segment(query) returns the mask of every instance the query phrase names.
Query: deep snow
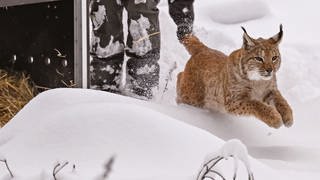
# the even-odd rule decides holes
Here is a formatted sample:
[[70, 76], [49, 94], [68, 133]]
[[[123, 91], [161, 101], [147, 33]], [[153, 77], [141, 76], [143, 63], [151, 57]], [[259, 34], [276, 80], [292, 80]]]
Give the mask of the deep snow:
[[[286, 173], [297, 172], [320, 173], [320, 135], [319, 131], [320, 123], [318, 119], [318, 109], [320, 105], [320, 53], [317, 49], [320, 49], [320, 25], [318, 21], [320, 13], [317, 9], [320, 5], [319, 1], [311, 0], [304, 2], [296, 0], [227, 0], [198, 0], [195, 4], [196, 18], [195, 23], [195, 33], [209, 47], [218, 49], [227, 54], [242, 46], [242, 31], [240, 26], [244, 26], [252, 37], [271, 37], [279, 31], [279, 25], [284, 24], [284, 38], [280, 46], [282, 57], [282, 64], [277, 76], [279, 88], [294, 110], [294, 125], [290, 129], [282, 128], [278, 130], [271, 129], [253, 117], [236, 117], [227, 115], [211, 113], [184, 105], [168, 113], [174, 117], [206, 130], [225, 140], [237, 138], [243, 141], [248, 147], [250, 154], [276, 169], [286, 170]], [[161, 21], [163, 49], [161, 62], [163, 78], [167, 72], [166, 68], [171, 66], [172, 61], [176, 61], [179, 67], [173, 74], [173, 80], [169, 84], [169, 91], [159, 98], [158, 102], [175, 106], [175, 90], [176, 74], [182, 70], [189, 56], [182, 46], [177, 42], [168, 41], [176, 37], [172, 29], [174, 25], [166, 13], [167, 8], [163, 2], [161, 8], [162, 12]], [[175, 113], [182, 108], [190, 112], [186, 114]]]
[[[58, 89], [45, 92], [37, 96], [0, 131], [0, 152], [2, 157], [7, 159], [10, 167], [17, 179], [50, 179], [53, 168], [58, 162], [62, 163], [66, 161], [70, 163], [60, 174], [61, 179], [94, 179], [103, 172], [103, 166], [111, 156], [115, 156], [115, 164], [111, 173], [110, 179], [164, 179], [195, 179], [199, 169], [208, 154], [215, 152], [221, 156], [229, 156], [228, 152], [236, 153], [238, 147], [240, 153], [234, 155], [248, 164], [247, 155], [242, 145], [231, 143], [218, 152], [219, 148], [223, 145], [223, 141], [207, 132], [172, 118], [153, 109], [154, 104], [104, 92], [89, 90]], [[262, 179], [268, 172], [272, 178], [280, 175], [257, 161], [253, 160], [253, 171], [257, 171], [256, 178]], [[0, 179], [7, 179], [8, 175], [4, 165], [0, 167]], [[247, 177], [246, 171], [242, 165], [239, 171], [239, 177]], [[72, 164], [76, 165], [75, 173], [72, 173]], [[232, 172], [233, 168], [228, 170]]]
[[[284, 26], [284, 38], [281, 44], [282, 64], [277, 76], [279, 88], [294, 110], [294, 126], [290, 128], [272, 129], [253, 117], [238, 117], [210, 112], [185, 105], [175, 105], [175, 88], [176, 74], [182, 70], [189, 56], [183, 47], [176, 39], [174, 22], [169, 17], [166, 1], [161, 1], [160, 11], [162, 47], [160, 64], [161, 68], [161, 86], [157, 98], [151, 103], [145, 102], [107, 93], [88, 90], [55, 90], [41, 95], [29, 104], [6, 126], [0, 130], [0, 155], [8, 159], [11, 167], [20, 177], [25, 176], [30, 178], [49, 177], [55, 162], [67, 160], [77, 165], [77, 174], [70, 174], [71, 178], [98, 176], [103, 171], [102, 166], [112, 155], [116, 155], [115, 167], [109, 179], [193, 179], [208, 154], [217, 152], [224, 142], [230, 139], [239, 139], [247, 146], [249, 154], [253, 157], [251, 167], [257, 179], [320, 179], [320, 139], [318, 115], [318, 107], [320, 107], [320, 65], [320, 25], [318, 21], [320, 14], [318, 10], [320, 3], [316, 0], [304, 2], [296, 0], [214, 0], [196, 0], [195, 5], [195, 31], [199, 38], [209, 46], [220, 50], [227, 54], [240, 47], [242, 42], [242, 31], [240, 26], [244, 26], [252, 37], [269, 37], [277, 33], [281, 22]], [[173, 73], [166, 92], [162, 94], [169, 71], [175, 61], [178, 67]], [[7, 174], [0, 161], [0, 179], [6, 179]], [[243, 165], [240, 171], [242, 177], [247, 177]], [[232, 166], [233, 162], [226, 162], [227, 171]], [[64, 170], [71, 173], [71, 166]]]

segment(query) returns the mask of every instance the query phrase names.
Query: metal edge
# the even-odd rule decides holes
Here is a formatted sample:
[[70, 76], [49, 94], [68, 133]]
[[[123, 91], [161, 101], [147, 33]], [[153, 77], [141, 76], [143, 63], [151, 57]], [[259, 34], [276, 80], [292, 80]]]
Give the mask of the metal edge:
[[86, 41], [87, 46], [86, 50], [87, 54], [86, 67], [87, 71], [86, 76], [87, 74], [87, 87], [90, 88], [90, 77], [89, 79], [90, 75], [90, 34], [91, 36], [90, 30], [90, 26], [89, 28], [90, 24], [89, 22], [90, 20], [90, 15], [89, 17], [90, 12], [89, 8], [90, 2], [90, 0], [86, 0], [86, 27], [87, 31], [86, 35], [87, 43]]
[[83, 59], [82, 54], [82, 10], [82, 0], [74, 0], [74, 73], [75, 87], [80, 88], [84, 87], [83, 86], [82, 75], [83, 74], [82, 63]]
[[33, 4], [47, 2], [51, 2], [58, 1], [60, 0], [0, 0], [0, 7], [16, 6], [22, 5]]

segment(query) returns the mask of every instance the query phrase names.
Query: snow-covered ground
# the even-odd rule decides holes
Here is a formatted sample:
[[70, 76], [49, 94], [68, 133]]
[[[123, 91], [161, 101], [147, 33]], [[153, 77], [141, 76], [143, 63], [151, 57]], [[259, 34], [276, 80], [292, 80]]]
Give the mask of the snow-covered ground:
[[[315, 179], [320, 179], [320, 122], [317, 114], [320, 106], [320, 33], [320, 25], [318, 21], [320, 13], [317, 9], [320, 5], [319, 1], [311, 0], [304, 2], [295, 0], [206, 0], [197, 0], [195, 4], [196, 19], [195, 24], [195, 31], [198, 37], [209, 46], [220, 50], [227, 54], [240, 47], [242, 43], [242, 31], [240, 26], [244, 26], [252, 37], [270, 37], [278, 32], [281, 22], [284, 27], [284, 38], [280, 46], [283, 61], [278, 76], [278, 87], [294, 109], [294, 126], [288, 129], [284, 128], [277, 130], [271, 129], [254, 118], [240, 117], [234, 117], [226, 115], [209, 113], [210, 112], [196, 113], [201, 111], [188, 106], [180, 106], [169, 115], [206, 130], [224, 140], [232, 138], [237, 138], [241, 140], [248, 146], [249, 154], [275, 169], [280, 169], [288, 172], [299, 172], [318, 173]], [[166, 7], [163, 3], [161, 16], [163, 33], [162, 66], [164, 67], [172, 61], [177, 61], [178, 69], [175, 73], [173, 81], [169, 85], [169, 91], [158, 100], [165, 104], [169, 102], [174, 106], [176, 74], [182, 70], [189, 56], [179, 43], [170, 41], [176, 35], [171, 30], [174, 26], [166, 12]], [[175, 113], [175, 111], [187, 111], [193, 113]], [[164, 78], [166, 69], [162, 68]]]
[[[320, 24], [317, 23], [320, 16], [318, 9], [320, 2], [313, 0], [303, 2], [296, 0], [195, 0], [195, 32], [203, 42], [228, 54], [242, 45], [242, 31], [240, 26], [244, 26], [252, 37], [269, 37], [277, 33], [281, 22], [284, 26], [284, 38], [281, 45], [282, 65], [278, 74], [279, 89], [288, 100], [294, 111], [294, 126], [290, 128], [272, 129], [253, 117], [238, 117], [210, 112], [185, 105], [175, 105], [175, 90], [176, 74], [182, 70], [189, 56], [183, 47], [176, 39], [175, 26], [168, 14], [167, 2], [163, 0], [160, 6], [161, 12], [160, 16], [162, 36], [161, 73], [161, 89], [154, 102], [145, 102], [109, 93], [90, 90], [81, 90], [61, 89], [50, 91], [40, 95], [32, 101], [6, 126], [0, 130], [0, 158], [6, 158], [17, 179], [52, 179], [52, 171], [57, 162], [69, 161], [71, 163], [62, 170], [59, 179], [99, 179], [99, 175], [103, 174], [103, 166], [112, 155], [116, 158], [109, 179], [195, 179], [202, 163], [207, 155], [218, 152], [224, 142], [230, 139], [239, 139], [247, 146], [252, 169], [256, 179], [262, 180], [279, 179], [320, 179], [320, 123], [317, 112], [320, 105], [320, 54]], [[168, 72], [174, 62], [178, 65], [168, 85], [168, 91], [162, 94], [168, 76]], [[5, 180], [9, 178], [6, 168], [0, 160], [0, 179]], [[239, 170], [239, 179], [246, 179], [247, 175], [243, 164]], [[225, 167], [230, 170], [232, 163], [227, 161]], [[228, 177], [232, 177], [232, 173], [228, 172]], [[75, 163], [76, 169], [71, 168]]]
[[[59, 179], [96, 179], [104, 172], [103, 166], [111, 156], [115, 156], [115, 161], [109, 179], [191, 179], [195, 179], [198, 172], [206, 157], [215, 153], [226, 156], [233, 152], [241, 159], [246, 159], [246, 153], [240, 148], [228, 146], [219, 153], [219, 150], [224, 143], [221, 139], [207, 132], [182, 122], [156, 110], [159, 107], [166, 107], [158, 104], [145, 102], [122, 96], [91, 90], [58, 89], [45, 92], [34, 99], [8, 124], [0, 132], [0, 158], [7, 159], [10, 168], [17, 179], [52, 179], [52, 172], [54, 167], [58, 162], [63, 163], [67, 161], [71, 163], [61, 171]], [[256, 178], [263, 179], [268, 173], [270, 177], [283, 176], [261, 163], [252, 159], [252, 172], [261, 172], [255, 174]], [[0, 179], [10, 179], [3, 163], [0, 167]], [[239, 166], [239, 178], [248, 177], [244, 166]], [[73, 171], [73, 163], [77, 167]], [[228, 173], [229, 177], [234, 174]], [[167, 110], [172, 109], [167, 106]], [[234, 170], [230, 167], [229, 171]]]

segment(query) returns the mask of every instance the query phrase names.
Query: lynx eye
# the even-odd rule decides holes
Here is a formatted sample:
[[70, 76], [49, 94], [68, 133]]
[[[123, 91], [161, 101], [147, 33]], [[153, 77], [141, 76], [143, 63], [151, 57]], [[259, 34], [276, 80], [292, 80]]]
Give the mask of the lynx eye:
[[278, 59], [279, 56], [273, 56], [272, 59], [273, 63], [274, 62]]
[[262, 57], [255, 57], [255, 61], [256, 60], [260, 62], [263, 62], [264, 61]]

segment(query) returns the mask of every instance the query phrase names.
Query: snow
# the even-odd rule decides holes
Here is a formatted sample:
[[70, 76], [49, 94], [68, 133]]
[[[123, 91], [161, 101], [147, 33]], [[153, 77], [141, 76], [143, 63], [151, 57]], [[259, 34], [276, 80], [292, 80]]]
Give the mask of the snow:
[[147, 0], [135, 0], [135, 4], [146, 3]]
[[[141, 101], [130, 98], [109, 93], [92, 90], [68, 89], [57, 89], [48, 91], [37, 96], [0, 131], [0, 152], [8, 161], [10, 168], [17, 179], [49, 179], [55, 166], [59, 163], [70, 162], [58, 175], [64, 179], [94, 179], [103, 172], [103, 166], [109, 158], [115, 156], [115, 161], [109, 179], [164, 179], [194, 179], [204, 159], [209, 153], [217, 151], [225, 142], [207, 132], [170, 117], [163, 113], [154, 110], [157, 104]], [[253, 172], [266, 172], [273, 176], [279, 176], [275, 171], [252, 159]], [[0, 179], [7, 179], [7, 173], [4, 166], [0, 166]], [[245, 170], [239, 169], [239, 178], [247, 176]], [[256, 178], [263, 179], [263, 173], [257, 173]], [[233, 146], [234, 142], [225, 147]], [[72, 165], [76, 166], [75, 171]], [[235, 150], [230, 153], [238, 152]]]
[[[277, 75], [279, 89], [293, 108], [295, 122], [292, 128], [271, 129], [253, 117], [239, 117], [208, 111], [185, 105], [176, 105], [175, 100], [176, 94], [175, 90], [176, 74], [182, 70], [189, 57], [188, 53], [176, 38], [175, 26], [168, 14], [167, 2], [163, 1], [159, 4], [162, 45], [160, 64], [161, 68], [160, 91], [153, 102], [145, 102], [122, 96], [93, 90], [59, 89], [45, 92], [34, 99], [0, 131], [0, 155], [8, 160], [9, 165], [17, 179], [52, 179], [52, 171], [57, 162], [63, 163], [68, 160], [69, 164], [58, 174], [61, 179], [99, 179], [104, 171], [104, 166], [110, 157], [115, 156], [115, 161], [109, 179], [191, 179], [195, 179], [207, 157], [219, 153], [223, 147], [228, 149], [225, 154], [232, 152], [248, 162], [256, 179], [262, 180], [277, 179], [320, 179], [320, 137], [319, 130], [320, 125], [318, 112], [320, 105], [320, 51], [320, 40], [319, 10], [320, 1], [312, 0], [305, 2], [294, 0], [227, 0], [196, 0], [195, 5], [195, 34], [209, 47], [216, 48], [228, 54], [242, 46], [242, 26], [246, 28], [249, 35], [253, 37], [271, 37], [278, 32], [280, 23], [284, 24], [284, 38], [280, 45], [282, 64]], [[216, 170], [225, 174], [229, 178], [233, 178], [234, 164], [233, 157], [220, 163]], [[238, 179], [247, 179], [247, 172], [245, 164], [238, 164]], [[5, 166], [0, 163], [0, 180], [9, 179]], [[172, 72], [173, 63], [177, 64], [177, 69]], [[135, 40], [145, 37], [145, 33]], [[77, 165], [74, 171], [72, 164]], [[229, 139], [238, 139], [230, 142]]]
[[97, 44], [96, 51], [95, 51], [97, 56], [101, 58], [105, 58], [124, 51], [124, 45], [118, 41], [115, 41], [114, 43], [114, 38], [112, 35], [110, 38], [109, 44], [104, 47], [101, 46], [100, 41], [100, 37], [97, 37], [93, 35], [92, 39], [92, 43], [95, 44]]
[[106, 71], [110, 73], [108, 74], [112, 74], [116, 71], [109, 65], [105, 66], [107, 67], [101, 69], [101, 71]]
[[139, 75], [144, 74], [148, 74], [152, 73], [156, 70], [156, 66], [154, 65], [149, 66], [149, 65], [146, 64], [146, 65], [138, 69], [137, 68], [137, 73], [135, 74]]
[[[197, 36], [207, 45], [212, 48], [216, 48], [227, 54], [242, 46], [242, 33], [241, 26], [245, 27], [250, 36], [255, 38], [262, 37], [268, 38], [274, 36], [279, 30], [279, 25], [283, 23], [284, 35], [280, 47], [282, 62], [279, 72], [277, 72], [278, 84], [280, 90], [292, 107], [295, 121], [293, 127], [276, 130], [268, 128], [258, 120], [252, 117], [238, 117], [216, 113], [212, 113], [181, 104], [173, 110], [167, 110], [163, 108], [158, 108], [161, 112], [165, 112], [176, 118], [200, 128], [207, 130], [216, 136], [226, 141], [235, 138], [239, 139], [247, 146], [250, 155], [273, 168], [299, 179], [320, 179], [320, 135], [318, 129], [320, 125], [317, 111], [320, 106], [320, 54], [318, 50], [320, 46], [320, 26], [318, 22], [320, 12], [316, 10], [320, 3], [315, 0], [311, 0], [307, 2], [284, 0], [280, 1], [272, 0], [265, 1], [231, 0], [226, 1], [222, 0], [211, 1], [207, 0], [197, 0], [195, 4], [195, 22], [194, 29]], [[173, 72], [172, 79], [168, 84], [168, 89], [164, 94], [160, 93], [157, 102], [164, 105], [169, 104], [173, 107], [177, 106], [175, 102], [176, 94], [175, 90], [176, 76], [182, 70], [189, 57], [183, 46], [176, 41], [171, 41], [175, 38], [174, 23], [166, 13], [168, 7], [162, 2], [161, 6], [161, 25], [162, 37], [161, 66], [162, 90], [165, 84], [173, 60], [177, 62], [178, 68]]]
[[[90, 90], [73, 90], [62, 89], [45, 92], [30, 102], [5, 128], [0, 131], [0, 150], [7, 159], [15, 173], [19, 175], [29, 174], [33, 176], [40, 175], [42, 169], [49, 174], [57, 161], [68, 161], [78, 167], [83, 178], [88, 170], [90, 176], [97, 175], [105, 162], [112, 156], [116, 155], [114, 170], [111, 175], [112, 179], [121, 179], [130, 177], [135, 178], [145, 178], [163, 174], [168, 175], [174, 174], [184, 176], [185, 167], [195, 173], [202, 160], [198, 153], [206, 155], [209, 149], [214, 149], [222, 143], [221, 139], [211, 137], [209, 133], [176, 120], [139, 104], [143, 102], [107, 93]], [[29, 154], [19, 153], [21, 149]], [[208, 149], [203, 148], [205, 144]]]
[[232, 24], [241, 23], [252, 20], [260, 19], [269, 14], [269, 8], [267, 4], [263, 1], [259, 0], [230, 0], [226, 2], [217, 2], [214, 4], [212, 3], [211, 13], [210, 13], [209, 17], [215, 22], [223, 24]]
[[120, 0], [116, 0], [116, 2], [120, 7], [122, 5], [122, 1]]
[[185, 14], [190, 11], [189, 10], [186, 6], [185, 8], [182, 9], [182, 12]]
[[96, 30], [100, 28], [102, 24], [106, 21], [107, 16], [106, 15], [106, 9], [104, 5], [100, 5], [98, 6], [98, 10], [97, 12], [93, 12], [92, 21], [94, 26], [94, 30]]
[[150, 27], [150, 24], [149, 19], [145, 17], [141, 14], [140, 18], [137, 20], [135, 20], [131, 19], [129, 29], [130, 34], [132, 37], [133, 41], [132, 48], [129, 50], [139, 56], [143, 56], [144, 55], [152, 49], [152, 45], [150, 41], [147, 29], [151, 28]]
[[204, 164], [202, 169], [199, 174], [197, 179], [200, 180], [209, 176], [212, 176], [214, 179], [216, 174], [210, 175], [210, 170], [213, 170], [219, 172], [219, 170], [216, 170], [218, 165], [219, 161], [223, 160], [228, 160], [229, 158], [233, 158], [234, 162], [233, 180], [234, 179], [236, 179], [238, 171], [238, 160], [241, 160], [245, 167], [250, 178], [249, 180], [253, 180], [254, 179], [250, 164], [248, 152], [246, 146], [240, 141], [236, 139], [232, 139], [228, 141], [220, 148], [220, 150], [214, 153], [207, 156]]

